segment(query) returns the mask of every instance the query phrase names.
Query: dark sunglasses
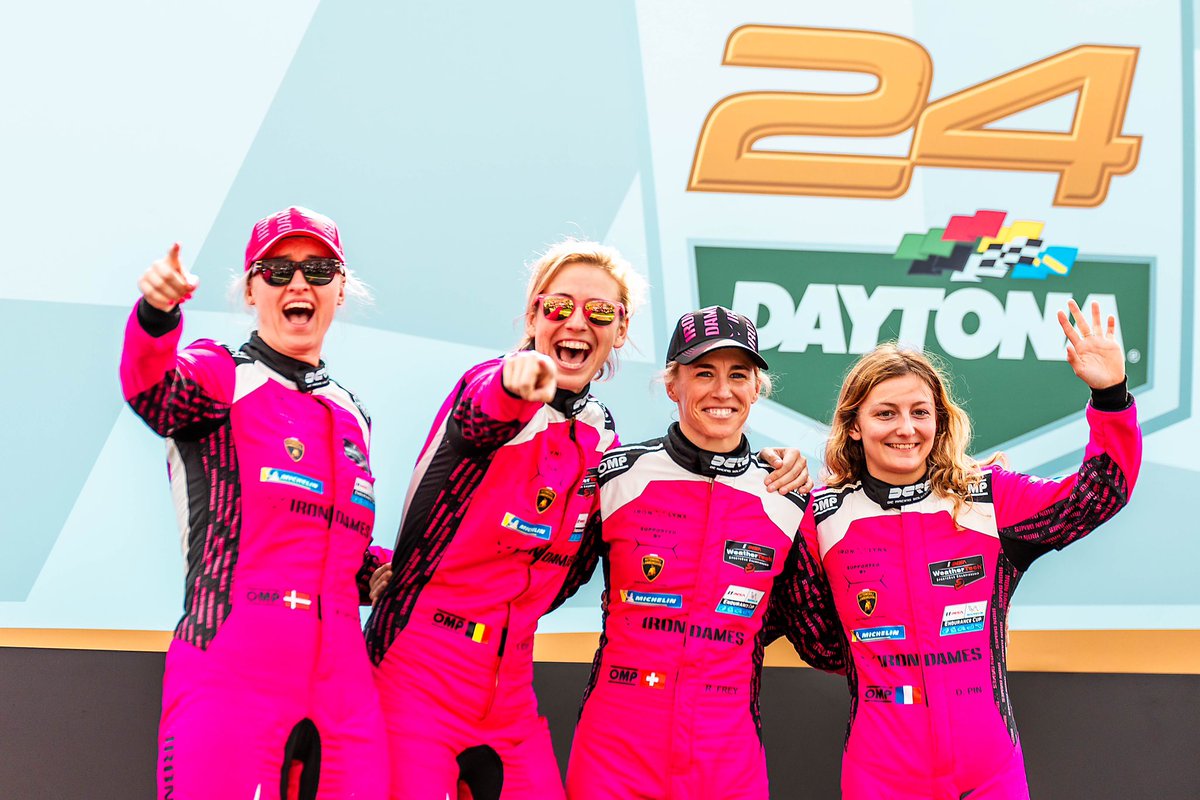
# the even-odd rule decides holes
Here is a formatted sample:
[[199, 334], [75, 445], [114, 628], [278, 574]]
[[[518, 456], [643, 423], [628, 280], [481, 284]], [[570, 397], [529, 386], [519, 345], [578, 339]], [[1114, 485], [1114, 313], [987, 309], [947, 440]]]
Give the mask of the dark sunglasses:
[[[583, 303], [583, 316], [592, 326], [603, 327], [609, 325], [619, 317], [625, 316], [625, 308], [623, 304], [601, 299], [590, 299]], [[546, 294], [537, 296], [542, 315], [548, 320], [555, 322], [565, 321], [573, 315], [577, 302], [569, 296], [558, 294]]]
[[290, 283], [297, 269], [301, 270], [305, 279], [311, 286], [327, 286], [337, 274], [346, 274], [343, 262], [333, 258], [318, 258], [301, 261], [293, 261], [283, 258], [271, 258], [253, 262], [249, 275], [250, 279], [256, 274], [261, 274], [266, 282], [273, 286], [285, 286]]

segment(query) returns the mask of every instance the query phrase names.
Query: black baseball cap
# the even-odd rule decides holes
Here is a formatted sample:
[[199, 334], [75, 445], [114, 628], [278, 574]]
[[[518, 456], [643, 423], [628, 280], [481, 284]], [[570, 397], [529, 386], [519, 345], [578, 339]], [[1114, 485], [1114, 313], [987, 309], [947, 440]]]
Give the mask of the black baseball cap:
[[666, 363], [673, 361], [683, 364], [690, 364], [705, 353], [722, 348], [738, 348], [748, 352], [756, 365], [763, 369], [768, 369], [768, 364], [758, 351], [758, 335], [754, 323], [746, 317], [720, 306], [711, 306], [682, 316], [676, 325], [667, 352]]

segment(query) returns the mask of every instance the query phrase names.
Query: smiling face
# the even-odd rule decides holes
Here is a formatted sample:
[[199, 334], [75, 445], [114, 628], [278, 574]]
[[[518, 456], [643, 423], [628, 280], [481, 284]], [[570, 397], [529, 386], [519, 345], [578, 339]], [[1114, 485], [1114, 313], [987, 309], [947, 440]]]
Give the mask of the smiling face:
[[536, 351], [549, 356], [556, 364], [558, 387], [578, 393], [590, 383], [603, 366], [613, 349], [623, 346], [627, 334], [628, 318], [619, 314], [611, 324], [599, 326], [586, 321], [583, 306], [589, 300], [598, 299], [617, 304], [620, 298], [620, 287], [616, 279], [604, 270], [586, 263], [572, 263], [560, 269], [540, 294], [566, 296], [574, 301], [574, 310], [567, 319], [559, 321], [547, 319], [542, 312], [542, 303], [534, 301], [527, 315], [527, 335], [531, 337]]
[[921, 479], [927, 471], [927, 461], [932, 450], [937, 429], [933, 392], [928, 384], [914, 373], [883, 380], [871, 389], [858, 409], [855, 421], [848, 430], [849, 437], [861, 442], [868, 472], [877, 479], [896, 485], [911, 484]]
[[673, 378], [666, 383], [668, 397], [677, 404], [681, 429], [690, 442], [703, 449], [719, 453], [728, 452], [739, 446], [750, 408], [759, 396], [759, 382], [756, 370], [747, 352], [739, 348], [721, 348], [704, 354], [689, 364], [678, 364]]
[[[336, 275], [331, 283], [324, 286], [313, 286], [308, 283], [301, 270], [296, 270], [289, 284], [279, 287], [270, 285], [261, 274], [254, 275], [247, 284], [245, 300], [257, 310], [259, 335], [268, 346], [280, 353], [303, 362], [315, 365], [319, 362], [324, 338], [338, 305], [344, 302], [344, 275]], [[333, 251], [320, 240], [306, 236], [294, 236], [279, 240], [262, 258], [283, 258], [297, 262], [315, 258], [335, 258]]]

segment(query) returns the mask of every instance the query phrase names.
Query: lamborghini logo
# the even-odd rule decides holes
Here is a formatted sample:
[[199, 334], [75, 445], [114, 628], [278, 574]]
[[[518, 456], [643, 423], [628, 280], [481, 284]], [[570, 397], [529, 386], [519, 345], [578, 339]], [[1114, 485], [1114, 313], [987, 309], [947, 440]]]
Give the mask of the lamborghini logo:
[[665, 564], [665, 560], [659, 556], [653, 555], [642, 556], [641, 565], [642, 571], [647, 580], [653, 582], [660, 574]]

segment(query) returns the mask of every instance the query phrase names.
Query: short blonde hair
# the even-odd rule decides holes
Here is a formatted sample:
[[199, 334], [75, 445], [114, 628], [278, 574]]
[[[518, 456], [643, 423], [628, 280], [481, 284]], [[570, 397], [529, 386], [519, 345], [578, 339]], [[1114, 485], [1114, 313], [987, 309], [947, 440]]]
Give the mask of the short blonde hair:
[[[606, 272], [615, 280], [619, 288], [618, 300], [624, 305], [627, 321], [643, 303], [646, 292], [646, 282], [620, 254], [616, 249], [596, 242], [567, 238], [555, 244], [529, 266], [530, 275], [527, 286], [524, 320], [528, 321], [531, 314], [535, 313], [533, 306], [538, 296], [544, 293], [562, 269], [573, 264], [581, 264], [593, 266]], [[601, 379], [611, 376], [617, 369], [617, 352], [615, 347], [606, 360], [596, 378]], [[533, 337], [527, 334], [517, 346], [518, 350], [533, 349]]]

